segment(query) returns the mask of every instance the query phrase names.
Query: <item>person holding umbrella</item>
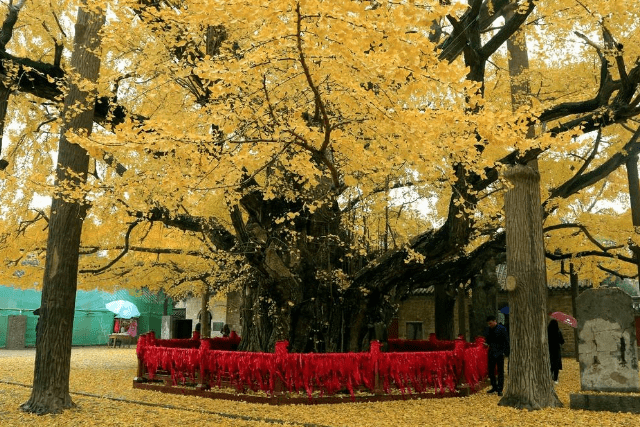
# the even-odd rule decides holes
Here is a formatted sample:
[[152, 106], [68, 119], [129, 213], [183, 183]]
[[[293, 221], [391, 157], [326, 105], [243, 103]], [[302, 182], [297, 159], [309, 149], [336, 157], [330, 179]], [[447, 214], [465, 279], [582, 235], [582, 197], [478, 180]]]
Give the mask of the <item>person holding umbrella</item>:
[[550, 359], [550, 363], [553, 380], [556, 385], [558, 382], [559, 372], [562, 368], [561, 347], [565, 342], [559, 326], [558, 322], [555, 318], [550, 321], [547, 329], [548, 335], [548, 343]]

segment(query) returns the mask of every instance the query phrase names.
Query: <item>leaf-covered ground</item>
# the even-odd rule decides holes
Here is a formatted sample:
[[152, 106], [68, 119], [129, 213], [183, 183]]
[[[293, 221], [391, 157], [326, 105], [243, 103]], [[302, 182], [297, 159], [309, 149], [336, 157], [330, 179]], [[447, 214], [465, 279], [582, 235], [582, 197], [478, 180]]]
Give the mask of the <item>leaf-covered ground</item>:
[[70, 385], [73, 400], [79, 407], [55, 416], [37, 416], [21, 412], [17, 407], [29, 398], [33, 374], [35, 350], [12, 351], [0, 350], [0, 426], [70, 426], [89, 425], [112, 426], [171, 426], [175, 425], [240, 426], [286, 425], [299, 426], [487, 426], [636, 426], [640, 425], [640, 414], [580, 411], [568, 409], [570, 393], [580, 391], [578, 364], [573, 359], [564, 359], [557, 391], [566, 408], [528, 412], [497, 406], [498, 397], [481, 392], [470, 397], [369, 403], [326, 405], [293, 405], [275, 406], [189, 397], [132, 389], [132, 381], [136, 371], [137, 361], [134, 348], [125, 349], [97, 348], [73, 348]]

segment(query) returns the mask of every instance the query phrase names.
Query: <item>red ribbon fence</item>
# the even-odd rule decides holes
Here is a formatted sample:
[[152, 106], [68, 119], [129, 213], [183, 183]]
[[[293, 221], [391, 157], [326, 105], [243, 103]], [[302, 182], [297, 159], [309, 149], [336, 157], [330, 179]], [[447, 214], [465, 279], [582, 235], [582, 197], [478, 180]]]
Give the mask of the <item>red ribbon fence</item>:
[[460, 387], [466, 386], [474, 388], [487, 376], [487, 351], [482, 337], [471, 343], [458, 340], [436, 344], [443, 347], [453, 347], [449, 350], [403, 352], [380, 352], [380, 342], [372, 341], [369, 352], [355, 353], [288, 353], [288, 342], [278, 342], [274, 353], [229, 351], [232, 346], [236, 347], [240, 339], [220, 338], [196, 340], [157, 340], [152, 332], [140, 337], [137, 348], [139, 363], [138, 381], [153, 381], [159, 371], [170, 374], [172, 385], [198, 384], [200, 388], [218, 387], [229, 385], [241, 392], [248, 390], [256, 391], [261, 390], [272, 396], [278, 392], [286, 391], [306, 394], [310, 399], [315, 391], [321, 396], [334, 394], [347, 389], [353, 399], [355, 391], [364, 391], [376, 394], [391, 393], [394, 388], [398, 389], [404, 394], [431, 392], [435, 393], [454, 392]]

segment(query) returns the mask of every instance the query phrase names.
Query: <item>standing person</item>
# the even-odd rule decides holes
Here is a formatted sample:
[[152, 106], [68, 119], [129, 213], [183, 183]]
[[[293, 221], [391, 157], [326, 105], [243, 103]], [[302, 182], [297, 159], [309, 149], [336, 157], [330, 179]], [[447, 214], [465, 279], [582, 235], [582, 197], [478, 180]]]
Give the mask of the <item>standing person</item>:
[[[492, 387], [487, 393], [497, 393], [499, 397], [503, 395], [504, 377], [504, 358], [509, 355], [509, 338], [506, 328], [502, 325], [497, 323], [495, 316], [488, 316], [486, 320], [488, 326], [485, 332], [486, 345], [489, 347], [488, 352], [488, 373]], [[497, 379], [496, 376], [496, 367], [497, 369]]]
[[230, 328], [228, 324], [224, 324], [223, 329], [222, 327], [221, 331], [220, 331], [223, 337], [229, 337], [230, 333]]
[[201, 328], [201, 323], [197, 323], [195, 327], [195, 329], [192, 334], [192, 339], [197, 340], [201, 339], [200, 338]]
[[548, 342], [550, 359], [550, 363], [553, 380], [557, 385], [559, 372], [562, 368], [561, 347], [565, 341], [559, 327], [558, 321], [556, 319], [552, 319], [549, 323], [547, 330], [548, 334]]
[[39, 335], [40, 337], [39, 330], [39, 325], [41, 310], [41, 306], [33, 311], [33, 314], [38, 317], [35, 330], [36, 330], [36, 347], [39, 340]]

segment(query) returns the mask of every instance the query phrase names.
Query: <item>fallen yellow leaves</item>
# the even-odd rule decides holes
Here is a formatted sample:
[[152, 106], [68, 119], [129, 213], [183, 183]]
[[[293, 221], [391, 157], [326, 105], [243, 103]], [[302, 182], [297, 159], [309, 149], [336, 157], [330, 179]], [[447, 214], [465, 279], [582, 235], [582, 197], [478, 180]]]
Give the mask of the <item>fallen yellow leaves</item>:
[[572, 359], [564, 359], [557, 392], [565, 407], [530, 412], [497, 406], [499, 397], [481, 392], [470, 397], [366, 403], [344, 403], [332, 405], [296, 405], [274, 406], [182, 396], [132, 389], [132, 381], [136, 371], [137, 361], [134, 348], [125, 349], [95, 348], [74, 348], [72, 352], [70, 388], [73, 400], [79, 407], [55, 416], [37, 416], [21, 412], [18, 408], [30, 396], [30, 388], [6, 383], [32, 384], [35, 350], [13, 351], [0, 350], [0, 426], [171, 426], [175, 425], [240, 426], [311, 425], [322, 426], [476, 426], [633, 426], [640, 425], [640, 415], [620, 413], [577, 411], [568, 409], [570, 393], [580, 391], [579, 371], [578, 364]]

